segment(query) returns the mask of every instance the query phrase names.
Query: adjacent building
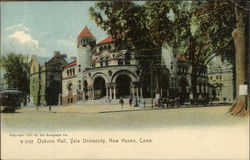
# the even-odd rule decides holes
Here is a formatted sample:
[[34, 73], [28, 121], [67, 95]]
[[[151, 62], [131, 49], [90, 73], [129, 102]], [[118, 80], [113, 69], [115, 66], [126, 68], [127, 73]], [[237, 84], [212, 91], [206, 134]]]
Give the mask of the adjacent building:
[[66, 65], [67, 63], [64, 56], [59, 53], [60, 52], [55, 52], [53, 57], [50, 59], [46, 57], [41, 57], [33, 56], [31, 60], [30, 75], [30, 90], [29, 103], [32, 105], [57, 105], [59, 100], [58, 98], [62, 92], [62, 66]]
[[233, 66], [230, 62], [226, 60], [221, 60], [223, 59], [219, 56], [217, 56], [209, 63], [208, 67], [208, 71], [209, 83], [211, 84], [210, 95], [212, 101], [216, 103], [233, 103], [235, 91], [234, 86], [234, 81]]
[[[185, 56], [178, 54], [174, 54], [171, 48], [166, 46], [162, 48], [162, 62], [170, 72], [169, 88], [169, 97], [180, 97], [181, 100], [185, 102], [185, 101], [189, 101], [190, 97], [192, 97], [193, 96], [191, 91], [192, 91], [191, 84], [191, 79], [192, 67], [185, 57]], [[202, 67], [199, 75], [197, 78], [197, 84], [196, 89], [197, 95], [208, 98], [209, 94], [209, 85], [207, 71], [207, 67]]]

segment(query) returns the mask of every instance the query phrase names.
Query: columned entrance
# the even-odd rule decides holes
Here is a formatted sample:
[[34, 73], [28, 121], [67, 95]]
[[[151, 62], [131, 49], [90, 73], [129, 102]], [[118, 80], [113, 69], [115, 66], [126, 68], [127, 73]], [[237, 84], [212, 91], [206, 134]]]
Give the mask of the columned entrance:
[[93, 89], [94, 100], [95, 99], [99, 99], [104, 97], [105, 95], [106, 97], [106, 89], [105, 80], [101, 77], [97, 77], [94, 81], [93, 86], [94, 91]]
[[119, 98], [121, 97], [126, 98], [130, 97], [131, 89], [131, 78], [127, 75], [119, 75], [116, 80], [116, 89], [115, 87], [117, 96]]

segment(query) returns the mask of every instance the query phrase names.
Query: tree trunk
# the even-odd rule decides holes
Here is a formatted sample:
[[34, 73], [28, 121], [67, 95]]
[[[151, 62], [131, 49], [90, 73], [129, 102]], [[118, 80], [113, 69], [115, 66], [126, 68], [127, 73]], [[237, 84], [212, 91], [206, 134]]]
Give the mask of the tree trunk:
[[192, 65], [192, 69], [191, 80], [191, 84], [193, 96], [194, 103], [198, 102], [197, 101], [197, 69], [195, 65]]
[[246, 83], [246, 68], [247, 70], [246, 63], [247, 45], [246, 40], [247, 34], [248, 34], [246, 30], [246, 17], [243, 9], [239, 8], [235, 5], [236, 21], [236, 28], [232, 33], [233, 39], [234, 37], [235, 49], [235, 53], [236, 77], [236, 99], [229, 111], [230, 112], [234, 115], [246, 115], [247, 111], [246, 110], [247, 101], [246, 96], [243, 96], [239, 95], [239, 85], [242, 85]]

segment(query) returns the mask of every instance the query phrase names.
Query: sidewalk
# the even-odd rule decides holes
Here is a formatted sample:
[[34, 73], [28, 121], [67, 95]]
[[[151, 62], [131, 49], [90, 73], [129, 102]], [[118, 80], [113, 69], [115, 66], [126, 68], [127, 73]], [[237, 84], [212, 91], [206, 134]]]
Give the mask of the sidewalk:
[[107, 104], [89, 105], [83, 105], [85, 106], [76, 105], [72, 104], [74, 105], [66, 106], [51, 106], [51, 110], [50, 112], [49, 106], [44, 106], [38, 107], [38, 109], [37, 111], [37, 107], [30, 107], [28, 108], [24, 107], [16, 111], [19, 112], [44, 112], [69, 113], [83, 113], [88, 114], [95, 113], [99, 113], [118, 112], [142, 110], [145, 110], [152, 109], [152, 108], [148, 106], [145, 109], [143, 106], [137, 107], [130, 107], [130, 106], [126, 104], [121, 107], [120, 105], [114, 104]]
[[144, 106], [142, 104], [138, 107], [130, 107], [129, 104], [124, 104], [122, 108], [119, 104], [91, 104], [87, 105], [71, 104], [73, 105], [63, 106], [51, 106], [51, 111], [49, 106], [39, 106], [37, 110], [37, 107], [23, 107], [20, 109], [16, 111], [19, 112], [42, 112], [61, 113], [74, 113], [89, 114], [100, 113], [119, 112], [137, 111], [148, 110], [160, 110], [165, 109], [163, 110], [169, 109], [173, 109], [190, 108], [194, 108], [213, 107], [220, 107], [218, 106], [208, 106], [194, 105], [190, 105], [172, 106], [171, 108], [151, 107], [151, 104], [146, 104], [146, 105], [145, 109]]

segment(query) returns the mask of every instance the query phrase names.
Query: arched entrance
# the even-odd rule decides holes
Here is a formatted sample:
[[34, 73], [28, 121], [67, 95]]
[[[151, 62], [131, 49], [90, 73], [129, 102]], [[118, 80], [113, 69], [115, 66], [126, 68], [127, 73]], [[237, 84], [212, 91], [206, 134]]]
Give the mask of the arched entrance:
[[93, 84], [94, 92], [94, 99], [99, 99], [105, 96], [106, 96], [106, 91], [105, 82], [104, 78], [100, 77], [97, 77], [94, 81], [94, 86]]
[[83, 83], [83, 89], [84, 95], [84, 99], [88, 100], [88, 84], [86, 80], [84, 80]]
[[116, 88], [117, 92], [116, 90], [117, 96], [118, 98], [122, 97], [125, 98], [129, 97], [131, 92], [130, 90], [131, 86], [131, 78], [127, 75], [119, 75], [116, 80]]
[[184, 77], [182, 77], [179, 82], [180, 88], [180, 92], [179, 96], [180, 94], [180, 99], [181, 103], [183, 103], [187, 101], [188, 101], [189, 97], [189, 91], [188, 93], [187, 89], [189, 85], [188, 84], [188, 80]]

